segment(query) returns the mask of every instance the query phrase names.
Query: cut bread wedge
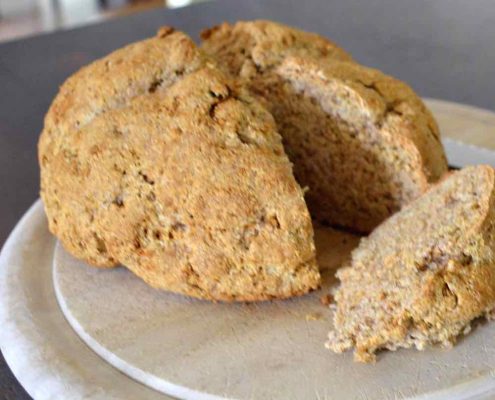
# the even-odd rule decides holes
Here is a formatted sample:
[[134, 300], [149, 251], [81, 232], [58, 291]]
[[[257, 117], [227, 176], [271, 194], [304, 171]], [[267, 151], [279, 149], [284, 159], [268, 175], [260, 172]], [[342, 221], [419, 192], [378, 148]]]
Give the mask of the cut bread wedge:
[[203, 36], [203, 48], [211, 55], [231, 74], [242, 79], [249, 89], [260, 98], [273, 115], [283, 139], [286, 152], [293, 163], [296, 178], [301, 185], [309, 188], [306, 198], [312, 216], [322, 222], [365, 233], [370, 231], [386, 218], [423, 193], [447, 171], [447, 164], [437, 125], [428, 109], [409, 86], [378, 71], [357, 64], [341, 49], [322, 37], [266, 21], [251, 21], [233, 25], [225, 24], [207, 31]]
[[295, 180], [272, 116], [252, 97], [212, 64], [183, 33], [164, 28], [157, 37], [128, 46], [84, 68], [65, 83], [47, 115], [39, 144], [39, 157], [41, 169], [41, 194], [48, 217], [50, 229], [73, 255], [96, 266], [107, 267], [123, 264], [151, 286], [204, 299], [253, 301], [301, 295], [319, 286], [320, 277], [315, 258], [312, 224], [301, 189]]
[[338, 271], [337, 275], [341, 282], [335, 296], [336, 306], [334, 328], [326, 345], [336, 353], [354, 348], [357, 361], [373, 361], [377, 350], [415, 347], [421, 349], [428, 345], [452, 346], [458, 336], [468, 332], [472, 321], [478, 317], [489, 316], [495, 306], [495, 172], [491, 166], [466, 167], [452, 174], [421, 197], [384, 222], [368, 237], [362, 239], [357, 249], [353, 250], [351, 263]]

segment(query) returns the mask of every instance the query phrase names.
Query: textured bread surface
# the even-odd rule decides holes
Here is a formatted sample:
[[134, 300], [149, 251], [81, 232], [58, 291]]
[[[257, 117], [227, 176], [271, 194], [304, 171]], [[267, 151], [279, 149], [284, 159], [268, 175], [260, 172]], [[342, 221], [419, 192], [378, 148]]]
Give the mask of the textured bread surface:
[[476, 166], [455, 172], [418, 199], [380, 225], [369, 237], [362, 239], [357, 249], [353, 250], [351, 264], [338, 271], [337, 276], [341, 282], [335, 297], [337, 307], [334, 319], [334, 331], [330, 332], [327, 347], [338, 353], [355, 347], [355, 359], [361, 361], [374, 361], [376, 350], [383, 349], [395, 350], [400, 347], [422, 349], [427, 345], [438, 344], [451, 347], [458, 336], [469, 331], [471, 321], [477, 317], [488, 316], [495, 306], [495, 234], [494, 169], [488, 166]]
[[266, 71], [275, 68], [288, 56], [298, 56], [304, 58], [314, 58], [323, 59], [328, 58], [351, 61], [353, 57], [329, 40], [317, 34], [304, 31], [271, 21], [263, 20], [254, 21], [240, 21], [233, 25], [226, 23], [204, 30], [200, 36], [203, 40], [202, 47], [206, 52], [213, 55], [220, 61], [219, 66], [223, 68], [228, 72], [237, 76], [250, 80], [255, 78]]
[[107, 267], [123, 264], [152, 286], [205, 299], [251, 301], [300, 295], [318, 287], [320, 278], [316, 264], [312, 225], [301, 189], [295, 180], [272, 117], [259, 103], [206, 59], [186, 35], [164, 27], [156, 37], [121, 49], [79, 71], [64, 84], [49, 110], [39, 144], [39, 158], [41, 169], [41, 194], [48, 217], [49, 227], [71, 254], [96, 266]]
[[302, 186], [309, 187], [307, 199], [312, 216], [324, 222], [362, 232], [368, 232], [389, 216], [423, 193], [430, 183], [437, 181], [448, 169], [437, 126], [430, 112], [409, 86], [376, 70], [359, 65], [346, 53], [331, 42], [319, 36], [267, 21], [254, 21], [221, 25], [205, 32], [203, 48], [233, 75], [241, 78], [253, 93], [261, 99], [273, 115], [283, 139], [286, 152], [293, 163], [296, 178]]

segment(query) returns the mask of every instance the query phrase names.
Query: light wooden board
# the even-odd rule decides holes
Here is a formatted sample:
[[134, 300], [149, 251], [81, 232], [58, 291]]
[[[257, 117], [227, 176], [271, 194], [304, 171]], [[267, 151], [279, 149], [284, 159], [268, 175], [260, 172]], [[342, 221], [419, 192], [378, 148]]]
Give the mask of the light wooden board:
[[[351, 354], [337, 355], [324, 349], [323, 344], [332, 325], [330, 309], [320, 304], [319, 297], [330, 291], [334, 284], [333, 273], [356, 242], [356, 238], [335, 231], [317, 229], [317, 247], [320, 264], [325, 269], [323, 290], [298, 299], [252, 304], [217, 304], [195, 300], [150, 288], [124, 268], [113, 270], [94, 269], [75, 259], [58, 246], [55, 253], [54, 266], [55, 287], [60, 304], [69, 322], [85, 342], [107, 361], [130, 376], [158, 390], [181, 398], [194, 399], [234, 398], [239, 399], [392, 399], [411, 397], [442, 399], [480, 398], [495, 387], [495, 324], [482, 324], [450, 351], [435, 348], [422, 352], [411, 350], [381, 353], [377, 365], [353, 364]], [[445, 136], [460, 138], [475, 132], [479, 142], [493, 137], [494, 115], [487, 112], [432, 100], [431, 107], [435, 112]]]
[[428, 106], [433, 112], [438, 123], [443, 137], [451, 138], [468, 145], [495, 150], [495, 116], [494, 112], [471, 106], [456, 103], [433, 99], [424, 99]]

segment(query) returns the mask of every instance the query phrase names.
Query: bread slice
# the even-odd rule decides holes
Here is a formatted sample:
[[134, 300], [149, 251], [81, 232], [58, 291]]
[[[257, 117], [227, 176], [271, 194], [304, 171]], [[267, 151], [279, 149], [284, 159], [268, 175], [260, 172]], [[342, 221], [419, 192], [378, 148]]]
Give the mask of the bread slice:
[[211, 64], [184, 34], [163, 28], [156, 38], [137, 43], [113, 53], [78, 72], [65, 83], [47, 115], [39, 146], [41, 173], [41, 194], [49, 220], [49, 228], [72, 254], [96, 266], [109, 267], [122, 263], [152, 286], [204, 299], [253, 301], [300, 295], [318, 287], [320, 278], [316, 263], [311, 220], [300, 188], [293, 177], [291, 165], [284, 151], [272, 117], [261, 105]]
[[337, 308], [334, 320], [334, 329], [330, 334], [327, 346], [334, 351], [341, 352], [354, 347], [356, 361], [371, 361], [375, 359], [374, 353], [380, 349], [394, 350], [400, 347], [421, 349], [430, 344], [452, 345], [458, 336], [469, 331], [471, 321], [477, 317], [488, 316], [495, 306], [495, 202], [494, 187], [495, 173], [492, 167], [486, 166], [466, 167], [452, 174], [421, 197], [383, 223], [367, 238], [362, 239], [358, 248], [353, 251], [351, 264], [339, 270], [337, 275], [341, 282], [335, 296]]
[[230, 73], [241, 78], [253, 93], [259, 96], [273, 115], [283, 138], [285, 150], [294, 164], [296, 178], [301, 185], [309, 187], [307, 200], [312, 216], [320, 221], [366, 233], [403, 206], [423, 193], [430, 183], [437, 181], [448, 169], [437, 126], [431, 114], [409, 86], [376, 70], [355, 64], [349, 55], [330, 42], [318, 36], [266, 21], [252, 21], [232, 25], [225, 24], [205, 32], [203, 48], [228, 69]]

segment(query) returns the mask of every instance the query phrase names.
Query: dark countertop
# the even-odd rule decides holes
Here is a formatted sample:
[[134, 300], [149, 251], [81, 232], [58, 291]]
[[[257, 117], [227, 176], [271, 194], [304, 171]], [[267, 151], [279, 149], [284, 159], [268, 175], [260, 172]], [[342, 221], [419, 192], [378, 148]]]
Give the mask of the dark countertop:
[[[0, 45], [0, 245], [4, 242], [17, 221], [38, 196], [38, 171], [36, 153], [36, 145], [45, 112], [63, 80], [81, 66], [129, 42], [153, 35], [159, 25], [171, 25], [196, 37], [202, 28], [222, 22], [256, 18], [273, 19], [326, 35], [350, 52], [361, 63], [378, 68], [407, 82], [421, 95], [455, 101], [495, 110], [495, 6], [492, 0], [424, 0], [410, 1], [384, 0], [220, 0], [176, 10], [156, 10], [81, 28], [44, 35]], [[18, 384], [0, 356], [0, 399], [30, 399]]]

